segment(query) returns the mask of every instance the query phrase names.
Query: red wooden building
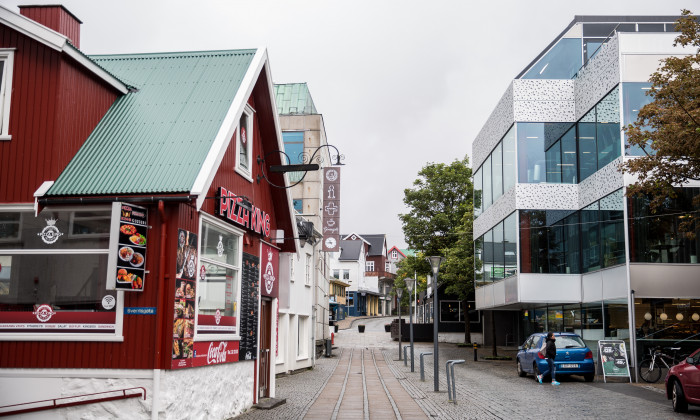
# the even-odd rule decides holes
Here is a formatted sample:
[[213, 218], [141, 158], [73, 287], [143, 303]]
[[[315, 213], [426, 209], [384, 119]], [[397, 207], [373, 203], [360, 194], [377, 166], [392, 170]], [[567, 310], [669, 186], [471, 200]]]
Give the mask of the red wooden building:
[[[51, 417], [71, 417], [78, 413], [131, 418], [188, 417], [228, 418], [241, 412], [262, 396], [274, 395], [274, 376], [270, 371], [269, 349], [275, 345], [277, 284], [287, 280], [278, 273], [278, 252], [295, 252], [296, 233], [291, 201], [286, 189], [273, 188], [262, 178], [258, 158], [275, 165], [275, 150], [283, 150], [266, 50], [244, 50], [87, 56], [79, 50], [81, 22], [62, 6], [23, 6], [18, 14], [0, 5], [0, 201], [0, 376], [17, 384], [0, 398], [0, 406], [104, 392], [87, 400], [140, 394], [126, 388], [144, 388], [145, 400], [129, 398], [53, 410]], [[0, 412], [27, 409], [44, 404], [0, 408]], [[278, 186], [287, 182], [282, 175], [268, 174]]]

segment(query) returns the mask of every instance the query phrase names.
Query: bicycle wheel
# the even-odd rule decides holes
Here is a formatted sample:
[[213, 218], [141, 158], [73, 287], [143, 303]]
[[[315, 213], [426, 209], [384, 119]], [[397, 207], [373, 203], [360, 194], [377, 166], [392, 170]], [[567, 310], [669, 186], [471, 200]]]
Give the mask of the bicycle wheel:
[[639, 368], [639, 372], [640, 376], [645, 382], [652, 383], [658, 382], [661, 377], [661, 369], [658, 362], [654, 364], [652, 369], [652, 359], [645, 359], [640, 363]]

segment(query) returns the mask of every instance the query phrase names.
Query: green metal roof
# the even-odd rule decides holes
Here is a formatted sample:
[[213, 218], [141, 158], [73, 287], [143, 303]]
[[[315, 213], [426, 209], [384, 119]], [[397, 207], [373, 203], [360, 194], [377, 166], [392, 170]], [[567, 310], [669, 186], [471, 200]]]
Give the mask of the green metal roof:
[[95, 195], [190, 192], [196, 178], [256, 52], [245, 50], [94, 56], [89, 57], [102, 67], [137, 89], [117, 99], [81, 148], [49, 190], [46, 195]]
[[292, 83], [290, 84], [275, 84], [274, 87], [278, 114], [282, 115], [307, 114], [305, 115], [318, 114], [312, 99], [306, 83]]

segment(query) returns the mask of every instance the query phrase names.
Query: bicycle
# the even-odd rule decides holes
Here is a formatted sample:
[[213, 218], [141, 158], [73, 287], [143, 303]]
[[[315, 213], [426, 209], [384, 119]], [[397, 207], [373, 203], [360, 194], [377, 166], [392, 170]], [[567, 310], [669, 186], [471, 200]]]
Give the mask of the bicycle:
[[662, 375], [662, 364], [667, 369], [685, 359], [685, 355], [678, 355], [677, 353], [680, 347], [668, 347], [663, 349], [673, 351], [673, 355], [666, 354], [661, 351], [661, 347], [657, 347], [649, 350], [650, 354], [650, 358], [642, 360], [639, 366], [639, 372], [640, 376], [645, 382], [652, 383], [658, 382]]

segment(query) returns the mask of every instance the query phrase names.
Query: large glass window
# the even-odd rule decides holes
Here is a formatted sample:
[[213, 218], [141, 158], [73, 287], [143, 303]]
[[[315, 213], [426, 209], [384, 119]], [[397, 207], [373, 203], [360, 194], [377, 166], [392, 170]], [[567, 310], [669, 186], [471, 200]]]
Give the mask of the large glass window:
[[616, 87], [601, 101], [596, 106], [596, 129], [598, 160], [598, 169], [602, 168], [614, 160], [621, 155], [620, 126], [619, 93], [619, 88]]
[[555, 145], [549, 148], [546, 152], [546, 181], [549, 183], [562, 183], [561, 146], [561, 142], [557, 141]]
[[440, 322], [460, 322], [460, 301], [440, 301]]
[[[284, 145], [284, 150], [288, 157], [288, 164], [303, 164], [304, 148], [304, 131], [284, 131], [282, 133]], [[290, 182], [296, 182], [300, 180], [304, 173], [305, 172], [289, 172], [288, 175]]]
[[474, 210], [474, 216], [477, 217], [481, 214], [483, 210], [482, 189], [482, 169], [480, 168], [475, 172], [474, 177], [474, 182], [473, 186], [474, 192], [473, 200]]
[[644, 298], [646, 299], [635, 299], [634, 313], [635, 317], [634, 325], [636, 333], [638, 348], [637, 354], [640, 359], [649, 356], [649, 350], [657, 346], [666, 346], [681, 347], [679, 354], [690, 353], [700, 347], [700, 300], [687, 298], [675, 299]]
[[83, 209], [79, 211], [44, 209], [36, 218], [29, 207], [26, 211], [0, 211], [0, 334], [10, 334], [21, 339], [23, 333], [32, 338], [39, 335], [58, 336], [68, 339], [89, 334], [96, 339], [112, 339], [121, 333], [117, 325], [117, 298], [123, 294], [106, 289], [111, 212], [109, 208]]
[[503, 224], [504, 244], [505, 276], [507, 277], [516, 274], [517, 268], [517, 236], [518, 230], [517, 226], [516, 213], [514, 212], [504, 220]]
[[[651, 91], [651, 83], [622, 83], [623, 103], [623, 125], [626, 126], [633, 123], [637, 120], [638, 114], [643, 106], [653, 101], [653, 97], [647, 94]], [[630, 146], [626, 141], [626, 154], [633, 156], [644, 156], [645, 154], [641, 147], [637, 146]], [[646, 151], [651, 154], [653, 150], [647, 146]], [[645, 129], [649, 129], [648, 125]]]
[[493, 233], [493, 255], [491, 275], [492, 279], [501, 279], [505, 277], [504, 260], [503, 233], [503, 222], [500, 222], [492, 229]]
[[521, 78], [526, 79], [569, 79], [573, 77], [582, 65], [582, 42], [581, 38], [562, 38]]
[[516, 182], [516, 151], [515, 126], [512, 126], [502, 140], [503, 148], [503, 193], [507, 192], [510, 188], [514, 186]]
[[502, 145], [500, 142], [496, 147], [492, 153], [492, 182], [493, 202], [494, 202], [503, 195], [503, 174], [502, 151]]
[[517, 264], [516, 247], [516, 237], [517, 233], [516, 224], [516, 216], [513, 212], [511, 215], [499, 223], [481, 237], [475, 240], [475, 257], [479, 263], [478, 267], [475, 271], [475, 280], [478, 285], [507, 277], [516, 273]]
[[579, 122], [577, 126], [578, 130], [578, 141], [580, 182], [597, 171], [598, 166], [597, 161], [595, 107], [585, 115]]
[[492, 163], [491, 156], [490, 154], [482, 166], [483, 186], [483, 191], [482, 195], [483, 199], [483, 206], [484, 210], [490, 206], [493, 202], [492, 185]]
[[[642, 197], [632, 197], [628, 198], [630, 250], [630, 261], [635, 262], [660, 263], [686, 263], [697, 264], [700, 245], [700, 235], [694, 235], [693, 239], [682, 234], [679, 229], [681, 223], [696, 220], [700, 207], [694, 200], [700, 195], [700, 188], [680, 188], [676, 190], [676, 198], [669, 198], [663, 204], [653, 215], [649, 209], [649, 199]], [[696, 221], [689, 225], [690, 232], [697, 232], [698, 226]]]
[[561, 167], [562, 183], [572, 184], [576, 184], [578, 179], [577, 174], [577, 159], [576, 136], [576, 131], [575, 126], [566, 132], [560, 141], [561, 143]]
[[623, 194], [623, 190], [619, 190], [600, 200], [600, 218], [603, 268], [625, 263], [625, 238], [624, 233]]
[[595, 202], [581, 210], [581, 235], [582, 257], [582, 271], [585, 272], [593, 271], [601, 268], [600, 255], [601, 244], [600, 243], [599, 206], [599, 202]]
[[206, 269], [206, 277], [198, 279], [198, 285], [196, 289], [197, 299], [197, 325], [196, 336], [206, 335], [206, 339], [231, 338], [239, 334], [238, 322], [239, 318], [240, 284], [240, 276], [242, 253], [242, 243], [243, 233], [217, 221], [208, 219], [203, 216], [201, 220], [200, 260]]
[[541, 183], [546, 181], [546, 169], [544, 144], [544, 123], [517, 123], [517, 130], [518, 154], [518, 180], [522, 183]]

